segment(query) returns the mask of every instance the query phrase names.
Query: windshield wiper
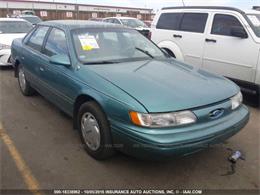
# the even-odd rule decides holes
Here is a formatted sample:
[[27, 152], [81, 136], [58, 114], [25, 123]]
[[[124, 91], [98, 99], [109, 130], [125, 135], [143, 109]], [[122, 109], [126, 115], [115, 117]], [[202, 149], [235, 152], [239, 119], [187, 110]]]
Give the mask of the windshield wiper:
[[101, 61], [97, 61], [89, 62], [85, 62], [82, 64], [86, 65], [90, 65], [103, 64], [111, 64], [120, 63], [117, 61], [108, 61], [105, 60]]
[[136, 47], [134, 48], [141, 52], [152, 58], [154, 58], [154, 56], [147, 51], [142, 49], [138, 47]]

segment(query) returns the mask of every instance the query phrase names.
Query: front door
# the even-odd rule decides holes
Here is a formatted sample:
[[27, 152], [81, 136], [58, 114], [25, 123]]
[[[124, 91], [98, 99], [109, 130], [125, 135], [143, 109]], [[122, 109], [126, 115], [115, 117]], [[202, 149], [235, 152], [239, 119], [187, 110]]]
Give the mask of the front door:
[[74, 96], [76, 95], [76, 81], [72, 78], [72, 73], [74, 70], [73, 66], [58, 65], [50, 63], [50, 58], [55, 55], [65, 55], [69, 56], [68, 48], [67, 43], [66, 36], [64, 31], [56, 28], [52, 28], [47, 38], [42, 52], [44, 56], [44, 62], [41, 67], [41, 73], [40, 77], [44, 82], [46, 86], [47, 90], [47, 95], [50, 100], [66, 113], [70, 114], [72, 113], [73, 103]]
[[[254, 73], [253, 69], [257, 64], [258, 49], [256, 44], [250, 35], [248, 31], [241, 21], [239, 17], [234, 14], [225, 14], [215, 13], [213, 17], [212, 23], [212, 27], [208, 33], [208, 35], [205, 40], [205, 46], [203, 60], [203, 67], [211, 72], [220, 74], [230, 78], [237, 79], [245, 81], [254, 82]], [[249, 38], [241, 38], [232, 36], [231, 31], [231, 27], [242, 27], [247, 33]]]

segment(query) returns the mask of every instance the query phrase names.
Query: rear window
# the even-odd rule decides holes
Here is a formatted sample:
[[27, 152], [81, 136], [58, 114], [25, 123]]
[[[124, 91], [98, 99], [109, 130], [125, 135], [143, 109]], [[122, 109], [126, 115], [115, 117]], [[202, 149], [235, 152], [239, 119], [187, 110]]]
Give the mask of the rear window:
[[175, 30], [193, 32], [202, 33], [204, 32], [208, 16], [208, 14], [206, 13], [162, 13], [160, 17], [157, 24], [156, 28], [160, 29], [171, 30]]
[[180, 26], [180, 30], [183, 31], [195, 32], [202, 33], [204, 32], [205, 27], [208, 15], [207, 13], [185, 13], [183, 16], [183, 18]]
[[31, 17], [27, 16], [25, 17], [20, 17], [25, 20], [26, 20], [31, 23], [33, 24], [37, 24], [42, 21], [39, 17], [33, 16]]
[[121, 20], [123, 24], [123, 25], [133, 28], [143, 27], [146, 28], [147, 26], [146, 24], [141, 21], [137, 19], [121, 19]]
[[26, 33], [32, 29], [30, 28], [34, 27], [29, 23], [25, 21], [0, 21], [0, 34], [3, 33], [3, 34], [16, 33]]
[[160, 29], [173, 30], [178, 30], [179, 28], [179, 24], [183, 15], [182, 13], [162, 13], [160, 17], [158, 22], [156, 28]]

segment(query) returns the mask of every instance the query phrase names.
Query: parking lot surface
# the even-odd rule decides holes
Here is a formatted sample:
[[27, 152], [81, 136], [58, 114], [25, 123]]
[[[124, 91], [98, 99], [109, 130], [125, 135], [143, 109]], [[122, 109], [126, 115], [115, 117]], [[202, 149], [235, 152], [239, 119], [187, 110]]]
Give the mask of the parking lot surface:
[[[250, 121], [244, 129], [225, 143], [195, 154], [181, 158], [159, 162], [143, 161], [124, 155], [120, 153], [108, 160], [104, 161], [97, 161], [88, 156], [82, 147], [78, 132], [72, 129], [72, 120], [39, 95], [31, 97], [24, 97], [21, 93], [18, 86], [17, 80], [13, 75], [13, 70], [8, 68], [0, 69], [0, 120], [6, 133], [10, 138], [31, 173], [37, 181], [40, 189], [81, 188], [86, 189], [142, 189], [146, 188], [153, 189], [228, 189], [259, 189], [260, 179], [260, 161], [259, 157], [260, 141], [260, 109], [250, 107], [251, 114]], [[1, 170], [0, 189], [27, 189], [27, 185], [21, 171], [17, 167], [16, 161], [10, 153], [6, 144], [0, 139]], [[231, 153], [231, 150], [241, 150], [246, 160], [239, 160], [236, 166], [235, 173], [231, 175], [225, 175], [230, 169], [230, 164], [227, 159]]]

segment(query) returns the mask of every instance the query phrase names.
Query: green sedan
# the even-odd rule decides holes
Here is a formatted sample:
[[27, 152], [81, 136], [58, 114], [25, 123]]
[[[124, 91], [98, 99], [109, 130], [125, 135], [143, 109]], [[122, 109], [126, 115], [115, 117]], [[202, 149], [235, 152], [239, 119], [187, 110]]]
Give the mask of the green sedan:
[[97, 159], [106, 159], [119, 150], [131, 155], [141, 158], [152, 158], [163, 159], [175, 156], [186, 155], [202, 150], [214, 144], [220, 143], [237, 133], [247, 124], [249, 117], [249, 111], [242, 103], [242, 97], [239, 87], [229, 80], [175, 60], [169, 56], [152, 42], [135, 30], [112, 24], [87, 21], [71, 21], [52, 21], [39, 23], [27, 35], [24, 39], [16, 39], [12, 45], [12, 61], [21, 91], [26, 96], [33, 95], [36, 91], [73, 118], [73, 125], [75, 129], [79, 130], [83, 144], [88, 154]]

